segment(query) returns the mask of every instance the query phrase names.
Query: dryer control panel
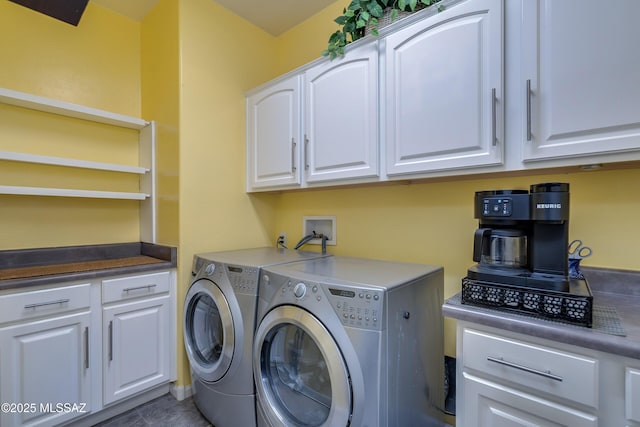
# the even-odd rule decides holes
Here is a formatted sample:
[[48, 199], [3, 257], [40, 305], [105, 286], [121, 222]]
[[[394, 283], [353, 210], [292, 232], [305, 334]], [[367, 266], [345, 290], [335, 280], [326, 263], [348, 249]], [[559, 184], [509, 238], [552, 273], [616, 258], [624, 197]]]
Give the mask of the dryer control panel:
[[354, 327], [378, 330], [382, 329], [381, 321], [383, 306], [383, 291], [369, 289], [347, 288], [335, 286], [327, 286], [327, 290], [333, 307], [344, 325]]
[[[266, 273], [262, 278], [263, 287], [260, 291], [263, 298], [271, 301], [274, 306], [282, 304], [299, 304], [316, 314], [325, 312], [331, 307], [344, 326], [381, 331], [383, 327], [382, 322], [383, 317], [384, 291], [377, 289], [340, 285], [298, 280]], [[280, 283], [283, 285], [272, 287], [271, 285]]]

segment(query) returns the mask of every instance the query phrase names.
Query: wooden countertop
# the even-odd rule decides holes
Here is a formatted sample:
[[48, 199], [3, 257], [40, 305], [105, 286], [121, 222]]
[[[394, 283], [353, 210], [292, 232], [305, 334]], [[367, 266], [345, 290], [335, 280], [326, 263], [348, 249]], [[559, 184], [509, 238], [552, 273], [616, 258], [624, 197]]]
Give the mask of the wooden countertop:
[[86, 280], [95, 278], [171, 268], [176, 268], [177, 264], [176, 248], [165, 246], [139, 242], [118, 244], [97, 245], [0, 251], [0, 290], [13, 289], [67, 281]]

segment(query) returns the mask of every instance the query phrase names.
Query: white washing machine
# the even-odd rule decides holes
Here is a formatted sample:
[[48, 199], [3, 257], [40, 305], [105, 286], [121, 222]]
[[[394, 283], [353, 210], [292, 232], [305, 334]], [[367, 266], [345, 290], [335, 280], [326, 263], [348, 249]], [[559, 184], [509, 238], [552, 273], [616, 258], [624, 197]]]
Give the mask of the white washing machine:
[[252, 350], [257, 302], [258, 281], [261, 267], [272, 265], [309, 260], [325, 256], [317, 253], [293, 251], [269, 247], [200, 254], [194, 256], [192, 273], [194, 277], [185, 299], [184, 312], [184, 337], [186, 350], [191, 368], [192, 388], [196, 405], [206, 418], [217, 427], [256, 426], [255, 391], [252, 374]]
[[258, 426], [323, 426], [327, 427], [352, 426], [364, 427], [443, 426], [444, 390], [443, 319], [441, 312], [443, 301], [443, 268], [434, 266], [399, 263], [335, 256], [303, 263], [269, 267], [262, 271], [259, 295], [258, 320], [254, 345], [254, 377], [256, 388]]

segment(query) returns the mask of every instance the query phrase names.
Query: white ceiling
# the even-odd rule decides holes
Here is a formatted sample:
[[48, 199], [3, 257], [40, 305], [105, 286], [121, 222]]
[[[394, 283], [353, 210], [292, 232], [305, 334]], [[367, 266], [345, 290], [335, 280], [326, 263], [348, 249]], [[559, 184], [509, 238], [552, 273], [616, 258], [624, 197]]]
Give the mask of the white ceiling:
[[[336, 0], [213, 0], [217, 3], [271, 34], [276, 36], [286, 31], [333, 3]], [[152, 9], [159, 0], [90, 0], [95, 3], [103, 6], [111, 10], [129, 17], [137, 21], [141, 21], [148, 11]]]

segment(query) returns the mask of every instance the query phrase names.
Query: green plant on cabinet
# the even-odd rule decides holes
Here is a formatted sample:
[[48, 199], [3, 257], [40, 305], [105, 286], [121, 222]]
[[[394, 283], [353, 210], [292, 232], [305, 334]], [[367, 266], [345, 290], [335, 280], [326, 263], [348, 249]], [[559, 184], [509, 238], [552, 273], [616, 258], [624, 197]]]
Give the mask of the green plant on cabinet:
[[365, 36], [368, 27], [372, 35], [377, 36], [379, 21], [387, 12], [391, 21], [395, 20], [400, 12], [414, 12], [424, 7], [434, 5], [442, 0], [352, 0], [348, 7], [343, 9], [343, 14], [333, 20], [341, 27], [329, 37], [327, 49], [321, 53], [324, 56], [328, 56], [333, 59], [344, 54], [344, 49], [346, 45]]

